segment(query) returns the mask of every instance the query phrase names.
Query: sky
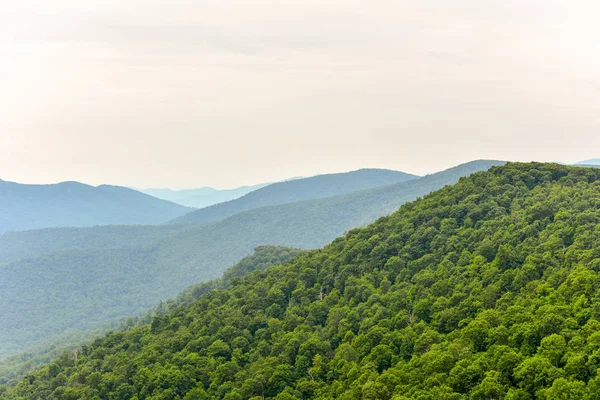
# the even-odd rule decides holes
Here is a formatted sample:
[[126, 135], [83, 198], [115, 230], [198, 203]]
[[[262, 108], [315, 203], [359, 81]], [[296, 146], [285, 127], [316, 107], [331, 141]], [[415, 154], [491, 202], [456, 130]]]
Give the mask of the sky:
[[0, 0], [0, 179], [29, 183], [50, 183], [68, 180], [142, 187], [192, 188], [207, 185], [222, 188], [367, 167], [390, 168], [423, 175], [477, 158], [574, 162], [600, 156], [600, 1], [589, 0], [131, 0]]

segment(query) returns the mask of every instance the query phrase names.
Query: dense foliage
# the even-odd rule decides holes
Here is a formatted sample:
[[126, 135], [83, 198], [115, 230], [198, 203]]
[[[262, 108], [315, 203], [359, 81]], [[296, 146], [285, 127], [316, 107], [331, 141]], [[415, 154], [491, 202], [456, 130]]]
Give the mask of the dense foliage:
[[95, 187], [75, 182], [67, 182], [51, 185], [30, 185], [8, 182], [0, 180], [0, 233], [50, 227], [66, 227], [120, 224], [159, 224], [187, 213], [192, 209], [163, 200], [123, 187], [102, 185]]
[[600, 399], [600, 216], [600, 170], [540, 164], [511, 164], [472, 176], [415, 202], [365, 228], [356, 229], [322, 249], [302, 255], [283, 265], [231, 280], [229, 289], [212, 291], [128, 331], [110, 334], [75, 354], [66, 354], [3, 393], [7, 399], [335, 399], [589, 399]]
[[195, 223], [221, 220], [241, 212], [262, 207], [291, 203], [306, 200], [330, 197], [407, 181], [417, 178], [417, 176], [397, 171], [378, 169], [362, 169], [346, 173], [327, 174], [275, 183], [251, 192], [237, 199], [218, 204], [195, 211], [176, 219], [171, 223]]
[[177, 298], [164, 301], [156, 308], [137, 317], [127, 319], [111, 325], [104, 326], [98, 329], [87, 331], [72, 331], [66, 334], [57, 336], [38, 346], [32, 348], [27, 351], [0, 361], [0, 384], [8, 383], [43, 364], [53, 360], [65, 352], [70, 352], [88, 343], [93, 339], [101, 336], [110, 331], [127, 329], [136, 323], [151, 321], [152, 316], [162, 315], [171, 310], [196, 300], [202, 295], [214, 290], [228, 288], [232, 279], [243, 276], [253, 271], [263, 270], [272, 265], [280, 264], [304, 252], [303, 250], [277, 246], [258, 246], [252, 254], [245, 257], [235, 265], [226, 270], [221, 278], [187, 287]]
[[[486, 169], [499, 162], [477, 161], [425, 177], [393, 185], [355, 192], [346, 195], [261, 208], [241, 213], [220, 222], [177, 227], [134, 229], [130, 227], [105, 227], [93, 229], [60, 229], [18, 233], [4, 240], [0, 236], [0, 252], [18, 259], [28, 247], [37, 252], [38, 257], [18, 260], [0, 267], [0, 357], [16, 353], [53, 336], [80, 330], [96, 329], [125, 317], [138, 314], [164, 300], [174, 296], [190, 284], [217, 278], [230, 266], [260, 245], [266, 244], [305, 248], [319, 248], [351, 228], [366, 224], [392, 212], [405, 202], [413, 200], [475, 171]], [[123, 247], [112, 248], [116, 239], [123, 238]], [[56, 245], [57, 251], [53, 252], [49, 243]], [[20, 243], [21, 247], [11, 247], [11, 243]]]

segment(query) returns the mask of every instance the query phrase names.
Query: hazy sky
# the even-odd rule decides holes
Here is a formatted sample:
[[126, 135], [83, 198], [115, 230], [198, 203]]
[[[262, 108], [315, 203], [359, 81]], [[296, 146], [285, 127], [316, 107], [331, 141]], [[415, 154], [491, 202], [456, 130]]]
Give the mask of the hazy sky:
[[0, 0], [0, 179], [37, 183], [77, 180], [94, 184], [107, 183], [147, 187], [185, 188], [206, 185], [227, 187], [304, 175], [377, 166], [424, 174], [475, 158], [573, 161], [600, 156], [600, 2], [594, 0], [55, 0]]

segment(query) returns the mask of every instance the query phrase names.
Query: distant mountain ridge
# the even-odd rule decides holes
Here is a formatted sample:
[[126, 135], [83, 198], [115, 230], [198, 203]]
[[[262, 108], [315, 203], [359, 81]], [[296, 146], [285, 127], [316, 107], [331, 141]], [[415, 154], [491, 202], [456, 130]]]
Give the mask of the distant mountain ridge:
[[591, 159], [578, 162], [574, 165], [579, 165], [579, 166], [583, 165], [596, 166], [600, 166], [600, 158], [594, 158], [596, 159]]
[[135, 189], [141, 192], [157, 198], [173, 202], [184, 206], [196, 208], [202, 208], [228, 201], [233, 200], [253, 191], [269, 185], [272, 183], [263, 183], [258, 185], [244, 186], [232, 189], [217, 189], [210, 187], [203, 187], [196, 189], [178, 190], [149, 188], [151, 189]]
[[140, 225], [159, 224], [191, 211], [189, 208], [150, 196], [124, 187], [105, 185], [96, 187], [72, 181], [46, 185], [30, 185], [4, 181], [0, 181], [0, 232], [29, 230], [50, 227], [79, 227], [101, 225]]
[[344, 173], [327, 174], [275, 183], [249, 193], [238, 199], [194, 211], [170, 222], [174, 224], [217, 221], [248, 210], [306, 200], [330, 197], [386, 185], [398, 183], [418, 178], [418, 176], [397, 171], [382, 169], [362, 169]]

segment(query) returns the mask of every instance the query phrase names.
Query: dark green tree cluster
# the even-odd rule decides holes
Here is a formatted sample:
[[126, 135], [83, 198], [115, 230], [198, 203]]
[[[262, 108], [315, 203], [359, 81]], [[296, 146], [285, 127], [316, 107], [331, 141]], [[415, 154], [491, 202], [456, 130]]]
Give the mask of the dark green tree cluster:
[[67, 354], [25, 378], [15, 388], [3, 388], [5, 399], [256, 399], [420, 399], [520, 399], [600, 400], [600, 209], [600, 170], [543, 164], [510, 164], [469, 177], [415, 202], [365, 228], [353, 230], [321, 250], [309, 252], [281, 265], [231, 280], [228, 289], [214, 290], [128, 331], [112, 333], [75, 353]]

